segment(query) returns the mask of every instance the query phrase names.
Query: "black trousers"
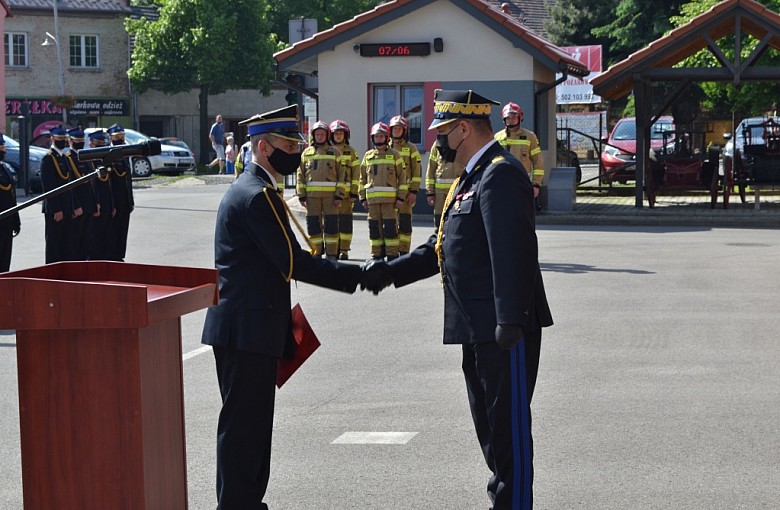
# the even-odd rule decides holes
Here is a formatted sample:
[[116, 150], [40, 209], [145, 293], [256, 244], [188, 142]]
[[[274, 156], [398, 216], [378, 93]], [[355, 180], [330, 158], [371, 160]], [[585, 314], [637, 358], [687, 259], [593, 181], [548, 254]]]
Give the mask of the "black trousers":
[[487, 486], [488, 495], [493, 503], [493, 510], [530, 510], [533, 505], [533, 443], [531, 431], [531, 414], [530, 405], [537, 377], [540, 351], [541, 333], [540, 329], [526, 332], [525, 339], [511, 350], [502, 350], [493, 342], [463, 346], [463, 368], [472, 416], [479, 442], [486, 462], [492, 474]]
[[117, 261], [124, 261], [126, 255], [127, 241], [129, 229], [130, 216], [130, 212], [121, 212], [117, 211], [116, 215], [112, 218], [110, 230], [111, 239], [110, 244], [110, 260]]
[[213, 347], [219, 385], [223, 403], [219, 418], [217, 436], [217, 488], [218, 510], [268, 510], [263, 500], [268, 484], [270, 468], [277, 358], [238, 350]]
[[62, 220], [58, 222], [54, 220], [53, 215], [45, 214], [45, 264], [63, 261], [71, 260], [70, 225], [71, 220], [67, 215]]
[[13, 238], [13, 232], [12, 228], [4, 226], [0, 226], [0, 272], [6, 272], [9, 270], [11, 261]]

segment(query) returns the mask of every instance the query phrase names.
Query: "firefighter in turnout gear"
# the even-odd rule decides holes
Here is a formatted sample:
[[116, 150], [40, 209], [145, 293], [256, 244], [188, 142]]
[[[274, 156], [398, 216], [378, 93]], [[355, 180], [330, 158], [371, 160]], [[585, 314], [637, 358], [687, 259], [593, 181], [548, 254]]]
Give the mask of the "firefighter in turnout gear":
[[372, 259], [382, 259], [385, 254], [389, 261], [398, 257], [399, 241], [396, 216], [398, 208], [402, 207], [407, 196], [408, 188], [405, 165], [399, 153], [388, 146], [389, 127], [381, 122], [374, 125], [371, 130], [371, 138], [374, 148], [367, 151], [360, 166], [359, 197], [362, 205], [368, 212], [369, 235]]
[[310, 133], [311, 145], [303, 151], [297, 177], [296, 191], [300, 202], [307, 210], [307, 231], [313, 245], [315, 257], [322, 255], [324, 242], [324, 252], [328, 258], [337, 259], [339, 250], [338, 212], [344, 200], [345, 194], [344, 172], [340, 164], [341, 153], [330, 144], [330, 133], [328, 125], [319, 120], [312, 127]]
[[330, 123], [331, 143], [341, 153], [340, 166], [344, 173], [345, 197], [338, 211], [339, 255], [340, 260], [348, 260], [348, 253], [351, 247], [353, 232], [353, 206], [358, 197], [358, 188], [360, 172], [360, 159], [355, 149], [349, 145], [350, 129], [345, 121], [338, 119]]
[[426, 176], [426, 193], [428, 205], [434, 208], [434, 222], [435, 230], [438, 231], [439, 226], [444, 203], [450, 188], [456, 177], [460, 176], [464, 169], [463, 165], [458, 164], [453, 161], [446, 161], [439, 152], [438, 146], [435, 142], [431, 148], [430, 152], [429, 163]]
[[399, 252], [402, 256], [410, 251], [412, 235], [412, 212], [421, 183], [421, 156], [416, 146], [408, 141], [409, 122], [403, 116], [397, 115], [391, 119], [389, 126], [391, 131], [390, 147], [399, 152], [404, 161], [407, 176], [408, 192], [405, 202], [399, 209], [398, 218], [399, 244]]
[[502, 116], [505, 128], [495, 134], [495, 138], [500, 144], [520, 161], [528, 173], [534, 188], [534, 198], [538, 197], [540, 189], [544, 182], [545, 174], [541, 149], [537, 137], [532, 131], [523, 128], [519, 126], [523, 119], [523, 111], [515, 102], [509, 102], [502, 109]]

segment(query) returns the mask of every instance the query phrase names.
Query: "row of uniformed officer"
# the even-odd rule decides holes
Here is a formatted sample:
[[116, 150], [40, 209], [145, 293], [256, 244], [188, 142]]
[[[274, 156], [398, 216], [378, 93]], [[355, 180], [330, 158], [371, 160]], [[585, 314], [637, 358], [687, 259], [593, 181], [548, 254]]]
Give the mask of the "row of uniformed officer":
[[[130, 213], [133, 208], [132, 184], [129, 161], [125, 159], [113, 165], [112, 171], [106, 176], [97, 178], [44, 201], [46, 248], [45, 262], [49, 263], [72, 260], [110, 260], [123, 261], [125, 256]], [[85, 136], [81, 127], [66, 131], [64, 127], [58, 126], [50, 130], [52, 146], [41, 162], [41, 179], [44, 193], [53, 190], [95, 171], [95, 163], [79, 161], [78, 151], [84, 148]], [[100, 130], [90, 134], [90, 146], [99, 147], [108, 143], [108, 137], [104, 131]], [[114, 144], [124, 144], [124, 129], [116, 124], [108, 129]]]

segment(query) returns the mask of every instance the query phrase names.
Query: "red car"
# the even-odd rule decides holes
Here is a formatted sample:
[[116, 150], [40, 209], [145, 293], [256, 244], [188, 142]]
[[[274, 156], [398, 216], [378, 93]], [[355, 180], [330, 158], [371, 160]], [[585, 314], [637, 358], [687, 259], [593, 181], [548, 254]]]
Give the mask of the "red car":
[[[602, 164], [599, 169], [602, 183], [620, 182], [622, 184], [635, 179], [636, 143], [636, 118], [628, 117], [619, 120], [606, 140], [606, 145], [601, 155]], [[664, 131], [674, 131], [673, 117], [669, 116], [661, 116], [651, 128], [651, 149], [658, 150], [663, 144]]]

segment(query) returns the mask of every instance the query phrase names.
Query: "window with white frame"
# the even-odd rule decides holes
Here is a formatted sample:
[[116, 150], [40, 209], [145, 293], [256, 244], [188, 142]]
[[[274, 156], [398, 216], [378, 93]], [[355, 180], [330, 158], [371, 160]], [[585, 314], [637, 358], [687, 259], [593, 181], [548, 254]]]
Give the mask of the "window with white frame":
[[28, 65], [27, 33], [22, 33], [6, 32], [4, 36], [5, 62], [5, 67], [27, 67]]
[[405, 117], [409, 123], [409, 141], [417, 146], [423, 152], [423, 132], [422, 128], [423, 116], [423, 86], [419, 84], [403, 84], [401, 85], [374, 85], [372, 95], [372, 124], [378, 122], [389, 123], [393, 116], [400, 115]]
[[99, 67], [98, 35], [69, 35], [69, 60], [71, 68], [81, 68], [94, 69]]

